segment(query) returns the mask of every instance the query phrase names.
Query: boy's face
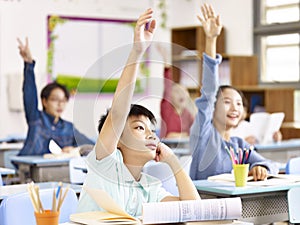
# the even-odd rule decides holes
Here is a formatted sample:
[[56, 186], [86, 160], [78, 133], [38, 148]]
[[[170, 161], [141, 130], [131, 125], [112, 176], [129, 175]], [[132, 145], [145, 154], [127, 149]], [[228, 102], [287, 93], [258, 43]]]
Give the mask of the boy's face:
[[132, 154], [135, 158], [139, 159], [141, 155], [144, 155], [147, 162], [148, 161], [155, 158], [157, 146], [159, 142], [159, 138], [156, 136], [154, 128], [148, 117], [140, 115], [142, 116], [132, 116], [128, 117], [127, 121], [119, 142], [118, 146], [124, 154]]
[[214, 116], [214, 122], [219, 128], [223, 127], [226, 131], [227, 130], [233, 127], [236, 127], [242, 118], [244, 113], [244, 109], [241, 96], [240, 95], [236, 90], [229, 88], [227, 88], [222, 91], [218, 97], [215, 107]]
[[68, 101], [66, 97], [64, 92], [59, 88], [56, 88], [52, 90], [50, 95], [49, 95], [48, 99], [42, 99], [42, 103], [44, 107], [46, 112], [51, 115], [57, 118], [59, 118], [63, 112], [65, 108], [67, 101]]

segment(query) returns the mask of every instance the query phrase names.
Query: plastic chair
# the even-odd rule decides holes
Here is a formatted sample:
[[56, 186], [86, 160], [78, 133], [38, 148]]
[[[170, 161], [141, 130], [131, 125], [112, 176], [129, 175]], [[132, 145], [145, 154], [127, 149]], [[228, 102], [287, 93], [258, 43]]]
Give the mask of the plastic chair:
[[86, 166], [86, 162], [85, 161], [86, 157], [74, 157], [76, 158], [71, 158], [69, 162], [69, 167], [70, 183], [75, 184], [83, 184], [83, 183], [85, 179], [87, 174], [81, 170], [80, 169], [76, 169], [75, 166]]
[[285, 172], [287, 174], [300, 174], [300, 157], [295, 157], [297, 158], [293, 158], [289, 159], [289, 160], [286, 165]]
[[[8, 196], [2, 200], [0, 207], [0, 225], [19, 225], [21, 224], [32, 225], [36, 224], [33, 207], [28, 192], [21, 193]], [[61, 207], [60, 212], [59, 223], [64, 223], [69, 221], [69, 217], [71, 214], [76, 212], [78, 201], [77, 195], [73, 189], [69, 189], [66, 197]], [[44, 209], [51, 209], [52, 205], [52, 201], [53, 189], [45, 189], [40, 191], [40, 196], [42, 204]]]
[[299, 224], [300, 222], [300, 187], [292, 187], [288, 192], [288, 200], [289, 222], [293, 224]]
[[178, 190], [175, 177], [174, 176], [172, 171], [169, 166], [165, 163], [159, 162], [150, 161], [145, 166], [144, 165], [143, 172], [159, 179], [162, 183], [162, 185], [167, 191], [176, 196], [178, 196]]

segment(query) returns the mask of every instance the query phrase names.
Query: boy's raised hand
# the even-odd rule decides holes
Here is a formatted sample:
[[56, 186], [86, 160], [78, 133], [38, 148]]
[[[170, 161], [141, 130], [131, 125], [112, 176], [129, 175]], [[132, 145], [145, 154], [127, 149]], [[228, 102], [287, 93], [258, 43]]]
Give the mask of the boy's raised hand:
[[202, 25], [207, 37], [212, 38], [216, 37], [220, 35], [222, 29], [222, 25], [220, 20], [220, 16], [218, 14], [216, 17], [214, 10], [211, 5], [205, 4], [201, 6], [202, 17], [199, 15], [197, 15], [197, 17], [202, 24]]
[[22, 42], [18, 37], [17, 40], [19, 44], [19, 46], [18, 46], [20, 54], [25, 62], [30, 63], [34, 62], [33, 61], [32, 56], [30, 51], [28, 42], [28, 38], [26, 36], [25, 42], [25, 46]]
[[134, 33], [134, 40], [135, 48], [139, 53], [143, 53], [149, 46], [153, 38], [153, 34], [155, 30], [156, 26], [156, 21], [152, 19], [153, 14], [153, 10], [152, 9], [148, 9], [138, 18]]

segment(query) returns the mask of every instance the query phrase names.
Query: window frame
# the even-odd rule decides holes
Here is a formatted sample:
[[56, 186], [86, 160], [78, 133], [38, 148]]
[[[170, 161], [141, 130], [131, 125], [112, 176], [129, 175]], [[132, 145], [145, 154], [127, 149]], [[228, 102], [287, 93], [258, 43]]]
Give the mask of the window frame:
[[[266, 86], [271, 85], [269, 86], [287, 87], [300, 88], [300, 59], [299, 62], [299, 81], [291, 82], [270, 82], [262, 81], [262, 64], [261, 66], [262, 60], [262, 53], [261, 38], [272, 35], [278, 35], [298, 33], [300, 37], [300, 17], [298, 21], [285, 23], [267, 24], [263, 24], [260, 22], [262, 18], [262, 14], [261, 1], [259, 0], [253, 0], [253, 48], [254, 54], [256, 54], [258, 58], [258, 80], [259, 84]], [[299, 44], [299, 59], [300, 57], [300, 42]], [[300, 1], [298, 4], [300, 9]]]

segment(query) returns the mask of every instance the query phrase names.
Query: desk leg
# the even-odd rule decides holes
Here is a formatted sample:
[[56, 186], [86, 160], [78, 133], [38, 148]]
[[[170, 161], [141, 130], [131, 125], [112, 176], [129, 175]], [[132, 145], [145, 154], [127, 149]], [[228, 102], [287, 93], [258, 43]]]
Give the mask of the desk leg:
[[18, 171], [17, 171], [20, 181], [21, 184], [23, 184], [31, 181], [30, 166], [25, 164], [18, 164]]

